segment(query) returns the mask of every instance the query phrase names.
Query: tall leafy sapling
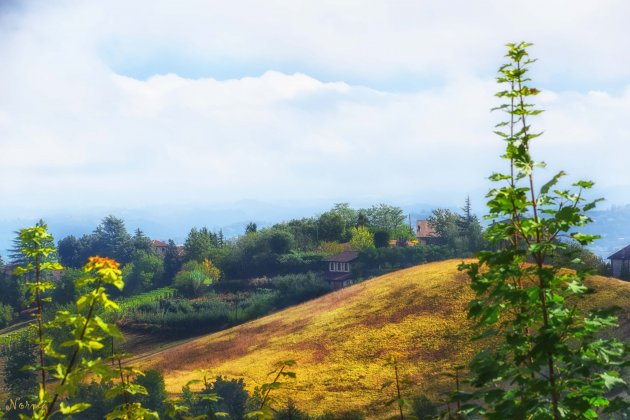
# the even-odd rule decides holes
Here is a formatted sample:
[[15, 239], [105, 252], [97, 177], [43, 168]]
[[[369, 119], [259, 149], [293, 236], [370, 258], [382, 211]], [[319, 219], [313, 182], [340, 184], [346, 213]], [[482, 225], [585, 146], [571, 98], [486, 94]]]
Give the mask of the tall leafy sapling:
[[469, 397], [485, 403], [462, 406], [462, 413], [477, 413], [491, 419], [540, 419], [593, 418], [627, 410], [628, 406], [617, 392], [627, 386], [619, 373], [626, 362], [626, 346], [618, 340], [604, 337], [600, 333], [603, 328], [617, 326], [617, 319], [611, 311], [597, 310], [586, 312], [581, 309], [579, 301], [588, 292], [584, 282], [588, 270], [567, 271], [548, 264], [550, 257], [567, 247], [571, 240], [585, 246], [597, 238], [577, 231], [591, 220], [587, 214], [599, 200], [587, 201], [583, 192], [593, 187], [593, 182], [579, 181], [568, 188], [558, 186], [565, 173], [559, 172], [538, 189], [535, 174], [544, 164], [533, 159], [530, 145], [542, 135], [531, 130], [532, 118], [543, 112], [527, 101], [540, 92], [530, 85], [529, 70], [532, 63], [527, 51], [529, 43], [508, 44], [507, 63], [500, 68], [498, 80], [503, 89], [496, 95], [505, 102], [497, 109], [505, 113], [506, 120], [498, 124], [496, 133], [505, 143], [506, 172], [493, 174], [490, 179], [498, 185], [488, 193], [489, 217], [495, 221], [488, 229], [486, 236], [499, 250], [480, 252], [478, 262], [462, 264], [461, 269], [467, 270], [476, 297], [470, 302], [469, 315], [481, 330], [481, 336], [494, 340], [489, 348], [478, 353], [471, 364], [472, 384], [480, 389]]

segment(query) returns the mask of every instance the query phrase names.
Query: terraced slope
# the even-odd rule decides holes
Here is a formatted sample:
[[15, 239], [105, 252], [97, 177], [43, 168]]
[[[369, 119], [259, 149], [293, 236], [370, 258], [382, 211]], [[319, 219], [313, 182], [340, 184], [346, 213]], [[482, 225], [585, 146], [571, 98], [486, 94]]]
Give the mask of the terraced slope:
[[[418, 266], [379, 277], [231, 329], [203, 337], [136, 360], [144, 369], [157, 368], [164, 372], [168, 392], [178, 393], [186, 382], [199, 376], [195, 369], [211, 369], [217, 374], [244, 378], [250, 388], [268, 381], [268, 374], [278, 360], [295, 359], [297, 379], [278, 393], [279, 401], [286, 401], [289, 397], [310, 413], [359, 409], [378, 418], [385, 415], [383, 403], [389, 398], [387, 391], [380, 392], [381, 383], [393, 377], [392, 369], [382, 367], [389, 355], [395, 355], [402, 364], [402, 373], [415, 384], [406, 388], [407, 395], [423, 393], [437, 399], [441, 393], [452, 390], [452, 380], [444, 375], [453, 372], [453, 367], [469, 360], [479, 344], [470, 342], [470, 325], [466, 318], [466, 306], [472, 296], [466, 275], [457, 271], [458, 261], [452, 260]], [[630, 284], [613, 279], [595, 277], [588, 283], [597, 291], [586, 300], [588, 305], [607, 306], [614, 304], [622, 306], [626, 314], [630, 313]], [[629, 330], [626, 324], [621, 331]], [[628, 317], [622, 314], [625, 323]]]

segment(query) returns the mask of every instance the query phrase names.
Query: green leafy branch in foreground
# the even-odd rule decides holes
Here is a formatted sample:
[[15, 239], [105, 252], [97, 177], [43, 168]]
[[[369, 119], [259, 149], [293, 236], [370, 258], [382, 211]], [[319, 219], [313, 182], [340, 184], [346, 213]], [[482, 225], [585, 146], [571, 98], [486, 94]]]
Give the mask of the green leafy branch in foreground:
[[396, 393], [394, 397], [388, 400], [385, 404], [388, 407], [394, 404], [398, 406], [400, 419], [404, 420], [403, 408], [411, 408], [411, 402], [409, 399], [402, 397], [401, 390], [401, 385], [411, 385], [410, 381], [406, 379], [400, 379], [399, 374], [399, 370], [400, 364], [394, 356], [390, 356], [389, 360], [382, 367], [393, 367], [394, 371], [394, 380], [388, 380], [383, 383], [381, 387], [381, 391], [393, 385], [395, 386]]
[[[82, 381], [89, 376], [102, 381], [112, 381], [120, 372], [121, 384], [116, 390], [122, 388], [126, 393], [142, 392], [141, 387], [130, 389], [122, 374], [123, 369], [119, 362], [119, 372], [110, 368], [106, 360], [94, 353], [104, 348], [103, 342], [108, 339], [124, 337], [115, 325], [104, 321], [97, 313], [104, 311], [118, 310], [118, 305], [110, 299], [107, 293], [107, 287], [114, 287], [122, 291], [124, 284], [118, 263], [112, 259], [95, 256], [89, 258], [88, 263], [83, 267], [84, 276], [76, 281], [77, 290], [84, 287], [92, 289], [77, 299], [75, 311], [64, 310], [58, 311], [53, 320], [43, 323], [43, 303], [51, 300], [44, 294], [55, 287], [52, 282], [43, 280], [42, 274], [47, 271], [62, 269], [61, 265], [47, 258], [55, 249], [42, 244], [52, 243], [52, 237], [46, 230], [46, 226], [36, 226], [19, 231], [20, 251], [26, 258], [27, 263], [16, 270], [19, 275], [32, 274], [34, 280], [27, 283], [31, 303], [37, 304], [37, 335], [36, 340], [40, 364], [29, 368], [40, 373], [39, 390], [36, 403], [31, 417], [20, 413], [20, 418], [47, 419], [58, 414], [69, 415], [80, 413], [91, 406], [86, 402], [79, 402], [69, 405], [65, 401], [74, 395]], [[134, 406], [134, 413], [128, 403], [124, 407], [116, 409], [108, 418], [138, 418], [149, 417], [152, 413]], [[70, 336], [68, 340], [59, 343], [52, 337], [63, 337]], [[52, 365], [45, 365], [50, 360], [54, 361]]]
[[40, 365], [38, 369], [41, 376], [39, 394], [40, 400], [46, 392], [47, 376], [47, 371], [44, 365], [44, 361], [46, 350], [50, 345], [50, 340], [44, 338], [43, 303], [50, 301], [50, 297], [45, 297], [46, 291], [53, 289], [55, 285], [50, 281], [45, 280], [45, 273], [63, 268], [58, 262], [48, 260], [49, 256], [55, 253], [55, 249], [51, 244], [54, 238], [47, 231], [45, 225], [38, 225], [32, 228], [22, 229], [18, 234], [19, 248], [26, 264], [15, 269], [16, 276], [26, 276], [28, 280], [24, 283], [28, 293], [28, 304], [36, 304], [36, 327], [38, 355]]
[[509, 163], [509, 172], [492, 174], [490, 180], [504, 185], [491, 190], [488, 195], [489, 219], [499, 220], [487, 229], [486, 238], [497, 246], [499, 250], [479, 252], [479, 262], [460, 265], [460, 269], [467, 271], [476, 296], [470, 303], [469, 314], [481, 332], [480, 337], [491, 339], [492, 347], [478, 353], [471, 364], [471, 383], [480, 391], [457, 397], [485, 403], [462, 406], [462, 414], [480, 414], [491, 419], [541, 419], [594, 418], [628, 410], [628, 404], [620, 396], [610, 397], [627, 388], [619, 372], [627, 363], [626, 346], [618, 340], [602, 338], [600, 332], [605, 328], [617, 326], [617, 319], [611, 310], [582, 311], [578, 303], [588, 290], [583, 281], [589, 273], [585, 269], [573, 272], [548, 265], [549, 258], [567, 247], [570, 240], [586, 246], [597, 237], [580, 233], [576, 229], [592, 221], [586, 214], [600, 200], [586, 201], [583, 193], [594, 185], [584, 180], [573, 184], [577, 191], [557, 187], [565, 172], [559, 172], [539, 189], [535, 187], [534, 169], [546, 166], [531, 157], [530, 143], [542, 134], [531, 132], [530, 119], [542, 112], [526, 101], [540, 92], [529, 85], [529, 67], [535, 60], [530, 59], [527, 51], [528, 43], [508, 44], [507, 63], [499, 69], [498, 82], [506, 88], [496, 94], [507, 102], [497, 108], [507, 114], [507, 120], [497, 125], [497, 133], [506, 144], [504, 157]]
[[291, 371], [286, 370], [286, 368], [294, 366], [296, 361], [292, 360], [286, 360], [278, 363], [276, 369], [267, 375], [275, 375], [272, 382], [263, 384], [258, 391], [260, 392], [261, 396], [260, 404], [256, 410], [249, 412], [244, 416], [248, 419], [265, 420], [270, 420], [274, 418], [274, 414], [271, 405], [272, 400], [271, 395], [271, 391], [279, 389], [284, 383], [279, 380], [283, 378], [287, 378], [296, 379], [296, 373]]

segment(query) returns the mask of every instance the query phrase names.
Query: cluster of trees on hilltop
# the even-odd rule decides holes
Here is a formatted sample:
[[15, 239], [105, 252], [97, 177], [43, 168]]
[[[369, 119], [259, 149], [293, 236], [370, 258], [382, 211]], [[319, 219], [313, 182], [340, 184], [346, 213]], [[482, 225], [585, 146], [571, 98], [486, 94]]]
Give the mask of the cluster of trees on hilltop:
[[[355, 276], [364, 278], [395, 269], [443, 259], [469, 257], [490, 246], [483, 238], [483, 229], [477, 217], [472, 212], [469, 198], [460, 212], [444, 209], [435, 209], [429, 219], [429, 223], [439, 238], [433, 245], [391, 247], [389, 242], [410, 245], [416, 237], [401, 208], [385, 204], [374, 205], [368, 208], [354, 209], [346, 203], [340, 203], [319, 215], [286, 221], [260, 230], [253, 222], [248, 225], [243, 236], [226, 240], [221, 231], [214, 232], [206, 228], [191, 228], [182, 247], [169, 240], [165, 252], [157, 252], [150, 239], [139, 228], [130, 234], [122, 219], [109, 215], [90, 233], [77, 237], [70, 235], [60, 240], [57, 245], [59, 260], [65, 268], [60, 274], [54, 294], [55, 301], [61, 304], [71, 302], [80, 292], [74, 288], [75, 280], [82, 276], [81, 265], [92, 255], [108, 256], [121, 262], [127, 286], [123, 292], [111, 291], [114, 296], [130, 296], [163, 287], [175, 287], [183, 297], [201, 297], [212, 289], [224, 292], [241, 292], [261, 289], [261, 296], [253, 300], [249, 295], [243, 297], [243, 302], [267, 302], [263, 306], [269, 308], [283, 307], [282, 297], [272, 297], [263, 286], [252, 289], [247, 281], [254, 278], [321, 272], [324, 268], [321, 261], [325, 256], [350, 248], [360, 251], [359, 261], [354, 270]], [[4, 269], [0, 258], [0, 286], [4, 292], [0, 298], [0, 327], [8, 325], [19, 310], [25, 307], [25, 285]], [[582, 247], [576, 246], [554, 257], [554, 263], [571, 267], [571, 262], [577, 254], [600, 274], [607, 274], [607, 264]], [[13, 263], [20, 263], [20, 254], [14, 250], [10, 256]], [[318, 293], [322, 286], [312, 284], [312, 293]]]

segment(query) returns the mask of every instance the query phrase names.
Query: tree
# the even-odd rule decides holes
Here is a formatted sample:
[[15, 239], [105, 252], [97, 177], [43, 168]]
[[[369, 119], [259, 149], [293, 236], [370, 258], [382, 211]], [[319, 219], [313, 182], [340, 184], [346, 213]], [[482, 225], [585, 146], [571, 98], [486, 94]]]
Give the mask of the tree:
[[182, 265], [183, 261], [180, 251], [173, 240], [169, 239], [168, 242], [164, 257], [164, 279], [162, 283], [163, 285], [167, 285], [171, 283], [176, 274], [180, 269]]
[[276, 229], [272, 229], [265, 232], [265, 237], [268, 242], [270, 251], [275, 254], [284, 254], [289, 253], [291, 249], [293, 244], [293, 237], [291, 233], [287, 231]]
[[365, 210], [361, 208], [358, 212], [357, 218], [356, 227], [362, 226], [369, 227], [369, 219]]
[[[19, 232], [15, 232], [16, 236], [13, 242], [12, 248], [9, 251], [9, 258], [13, 264], [24, 265], [34, 262], [34, 257], [23, 253], [22, 250]], [[55, 251], [54, 240], [51, 235], [39, 240], [42, 242], [38, 245], [43, 249], [49, 249], [53, 250], [44, 256], [40, 255], [41, 262], [48, 261], [56, 261], [57, 256]], [[43, 228], [47, 231], [47, 225], [42, 218], [34, 226]]]
[[497, 337], [491, 347], [479, 352], [471, 362], [472, 384], [480, 390], [466, 397], [486, 403], [482, 405], [473, 403], [461, 408], [465, 414], [477, 413], [489, 418], [590, 419], [627, 411], [630, 407], [617, 392], [627, 387], [619, 371], [627, 362], [626, 345], [601, 334], [603, 328], [617, 325], [617, 317], [609, 310], [582, 311], [575, 303], [588, 292], [584, 280], [589, 271], [581, 269], [574, 272], [563, 271], [549, 263], [549, 256], [567, 247], [566, 242], [556, 240], [562, 235], [582, 245], [592, 242], [597, 236], [581, 233], [577, 230], [591, 221], [585, 213], [595, 207], [598, 200], [587, 202], [582, 194], [593, 186], [593, 182], [579, 181], [573, 184], [573, 189], [560, 187], [559, 182], [565, 174], [561, 171], [536, 190], [535, 168], [544, 165], [531, 157], [530, 142], [541, 135], [531, 131], [531, 120], [541, 112], [526, 100], [540, 91], [529, 85], [528, 70], [532, 61], [526, 50], [528, 43], [508, 44], [508, 63], [500, 67], [498, 80], [505, 88], [496, 95], [507, 101], [498, 108], [506, 113], [507, 120], [499, 124], [497, 133], [506, 144], [505, 160], [509, 170], [491, 175], [491, 181], [502, 184], [489, 192], [489, 217], [500, 221], [488, 228], [486, 238], [495, 244], [505, 244], [498, 251], [480, 251], [478, 262], [460, 265], [468, 273], [475, 296], [469, 307], [469, 317], [475, 320], [481, 336]]
[[154, 247], [153, 247], [151, 239], [145, 235], [143, 231], [138, 228], [135, 232], [133, 237], [131, 239], [131, 243], [132, 253], [140, 251], [147, 253], [155, 253]]
[[164, 264], [163, 259], [151, 252], [141, 251], [136, 251], [131, 263], [132, 267], [127, 279], [128, 288], [126, 294], [136, 293], [141, 293], [160, 286], [164, 275]]
[[449, 247], [459, 253], [464, 250], [465, 247], [459, 224], [461, 220], [459, 215], [455, 212], [448, 209], [440, 209], [440, 208], [433, 210], [432, 215], [427, 219], [430, 226], [435, 232], [437, 237], [439, 237], [441, 242]]
[[254, 222], [249, 222], [246, 227], [245, 230], [245, 234], [256, 233], [257, 231], [257, 224]]
[[81, 243], [74, 235], [69, 235], [58, 242], [57, 246], [59, 259], [61, 264], [65, 267], [79, 268], [84, 260], [82, 257], [81, 247]]
[[318, 244], [318, 219], [314, 218], [303, 218], [301, 219], [294, 219], [284, 223], [274, 225], [273, 228], [283, 229], [289, 231], [293, 235], [295, 246], [302, 251], [307, 251], [314, 250]]
[[374, 236], [367, 228], [363, 226], [353, 227], [350, 229], [351, 235], [350, 246], [354, 249], [359, 251], [363, 251], [367, 249], [375, 248], [375, 240]]
[[465, 241], [465, 250], [467, 254], [472, 254], [484, 248], [485, 244], [483, 237], [483, 230], [476, 215], [475, 216], [472, 212], [470, 197], [468, 196], [462, 209], [463, 213], [460, 217], [458, 224], [459, 230]]
[[209, 258], [212, 251], [219, 247], [218, 235], [204, 227], [200, 229], [192, 228], [184, 244], [186, 260], [192, 260], [202, 262], [205, 258]]
[[93, 233], [93, 243], [92, 254], [108, 257], [114, 259], [123, 264], [130, 262], [132, 255], [132, 250], [131, 237], [127, 231], [123, 220], [110, 215], [102, 220]]
[[82, 269], [68, 267], [64, 267], [61, 277], [55, 288], [52, 291], [52, 299], [59, 304], [64, 305], [75, 301], [79, 295], [86, 292], [85, 288], [77, 291], [75, 286], [79, 280], [85, 275]]
[[476, 252], [482, 249], [485, 245], [483, 238], [483, 231], [478, 219], [471, 211], [470, 200], [467, 198], [462, 215], [448, 209], [435, 209], [432, 213], [428, 220], [430, 226], [434, 229], [442, 244], [450, 248], [454, 255], [464, 257], [472, 256]]
[[3, 293], [0, 293], [0, 302], [11, 306], [16, 310], [20, 308], [22, 304], [24, 294], [23, 291], [24, 282], [19, 282], [8, 270], [0, 256], [0, 289]]
[[346, 225], [343, 217], [340, 213], [331, 211], [321, 214], [318, 220], [318, 241], [345, 242], [348, 238], [346, 234]]
[[390, 234], [388, 231], [384, 230], [378, 230], [374, 232], [374, 243], [376, 248], [385, 248], [389, 246]]
[[344, 222], [346, 229], [357, 225], [358, 212], [350, 207], [348, 203], [336, 203], [331, 211], [332, 212], [339, 214]]
[[377, 230], [383, 230], [387, 231], [391, 234], [395, 233], [396, 229], [402, 226], [406, 226], [405, 221], [406, 219], [402, 209], [398, 207], [392, 206], [382, 203], [380, 203], [369, 208], [366, 212], [369, 222], [371, 228]]

